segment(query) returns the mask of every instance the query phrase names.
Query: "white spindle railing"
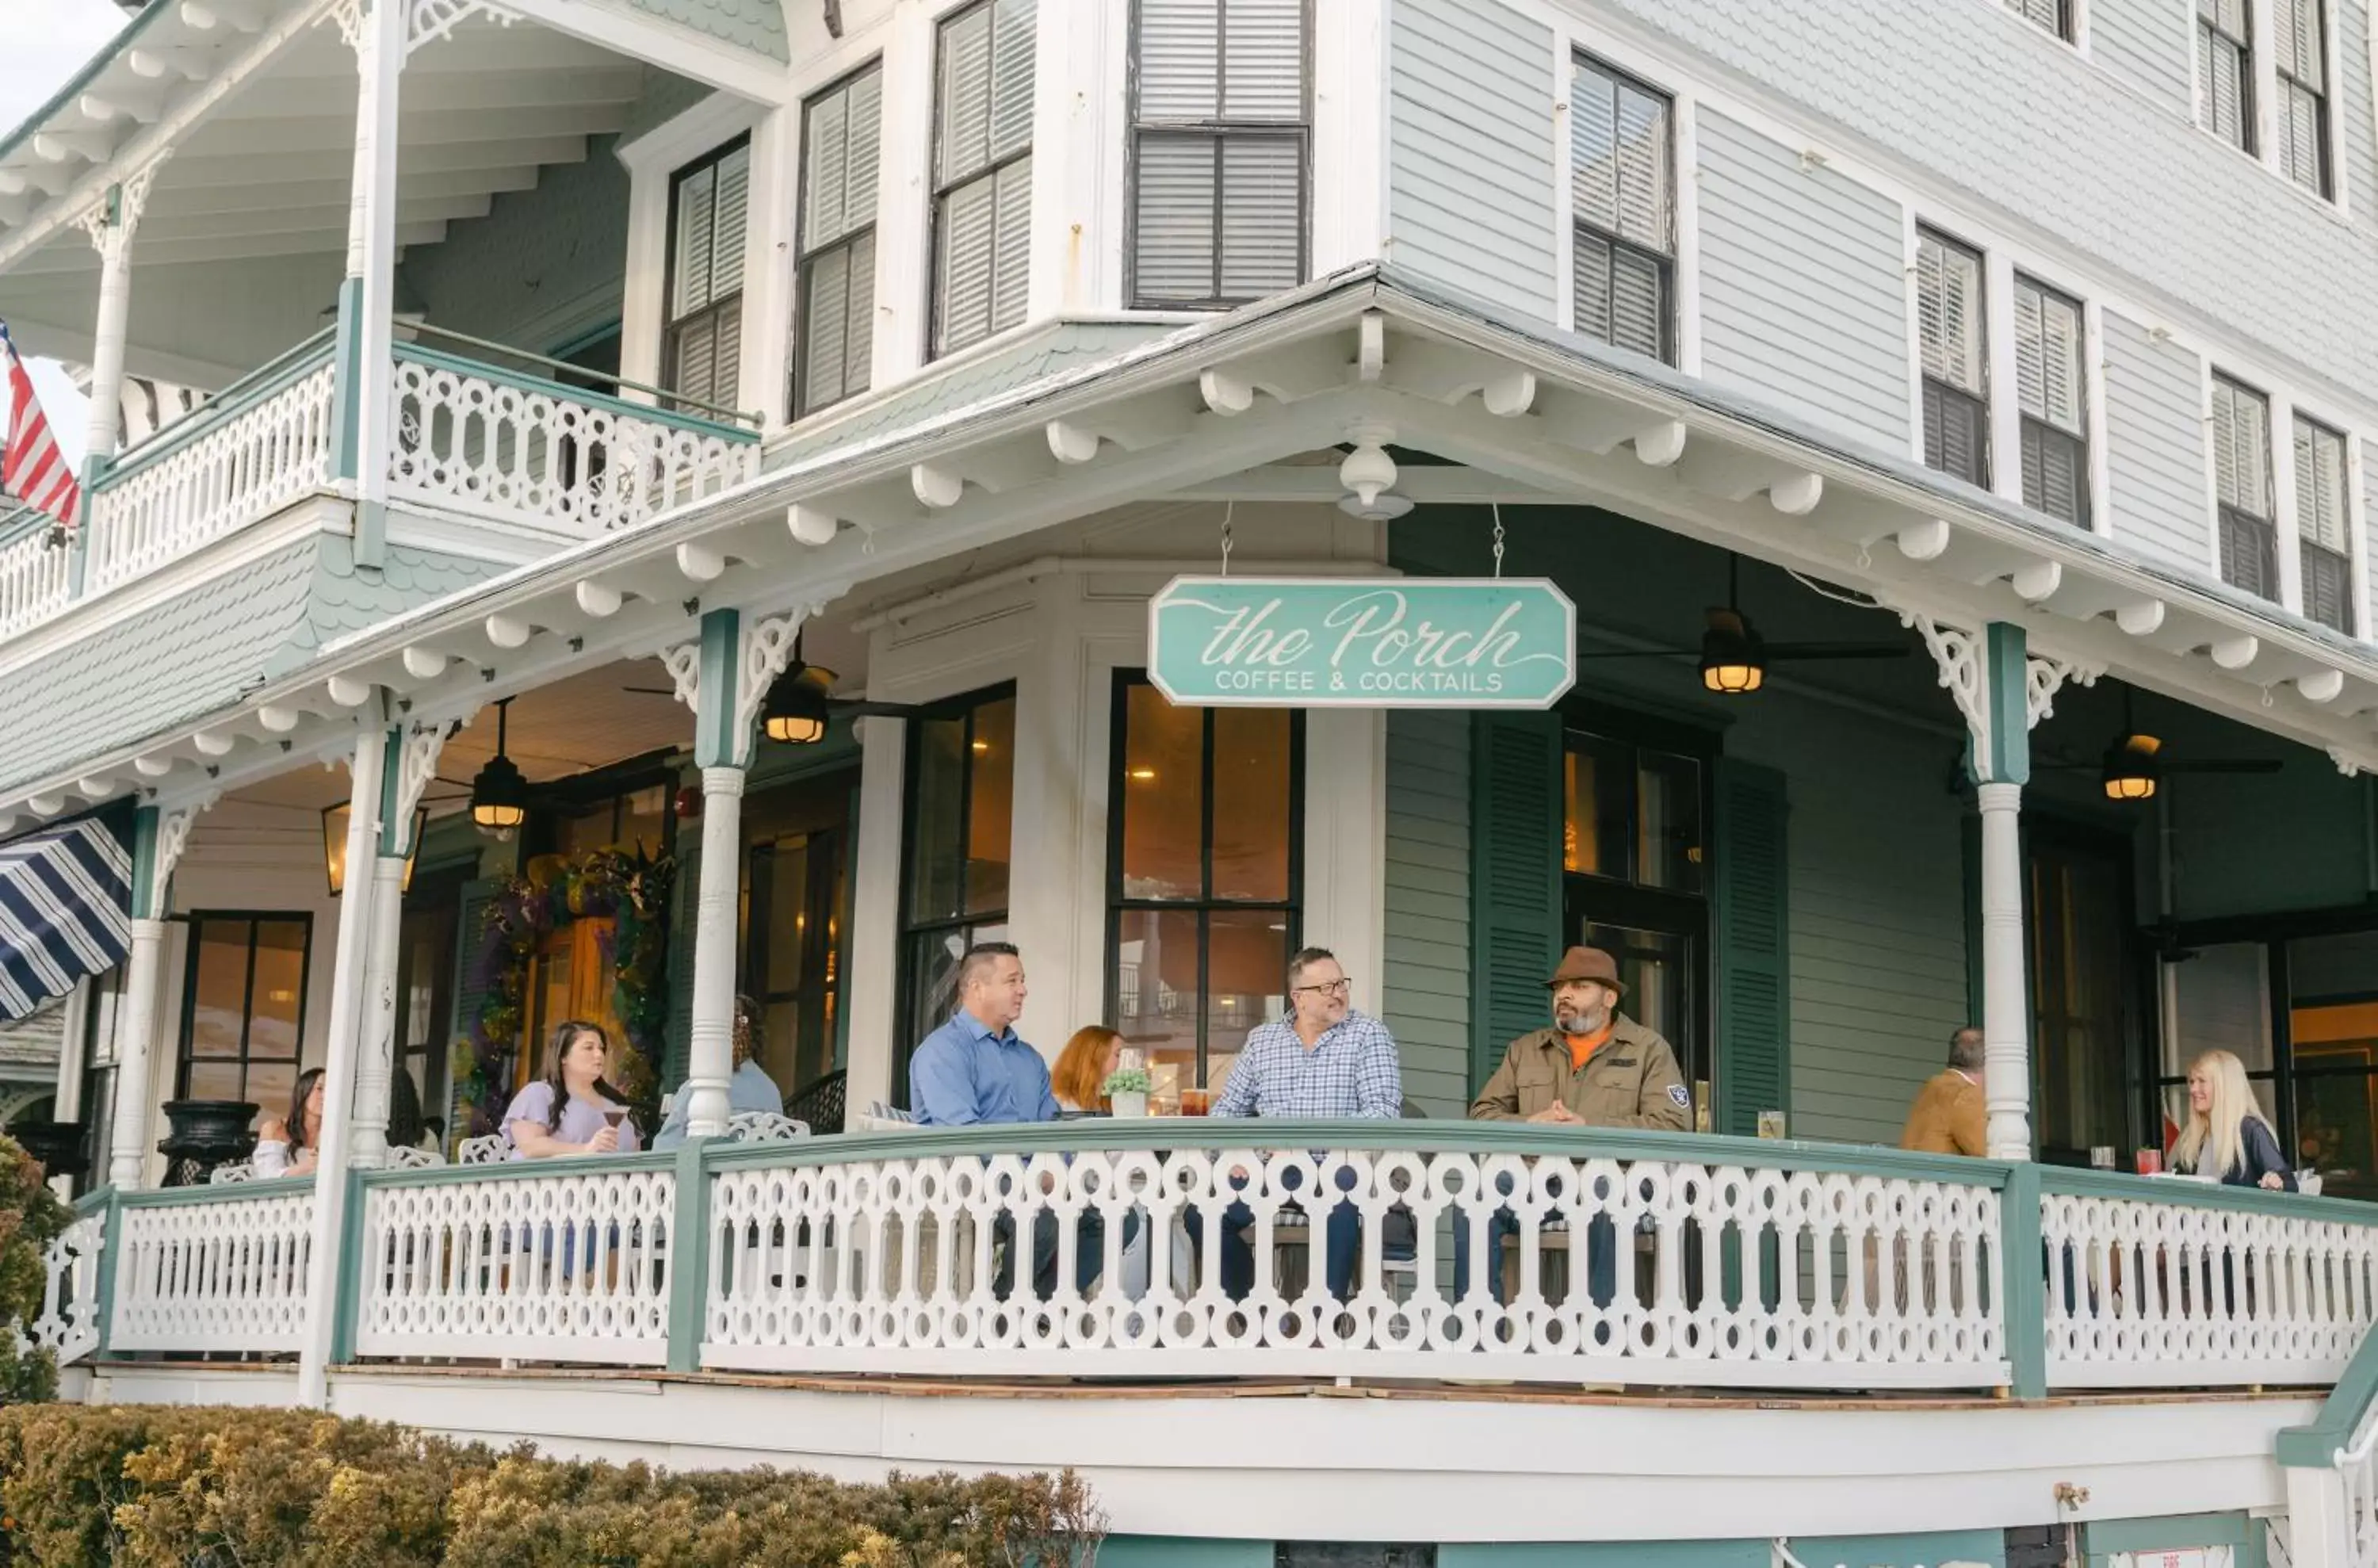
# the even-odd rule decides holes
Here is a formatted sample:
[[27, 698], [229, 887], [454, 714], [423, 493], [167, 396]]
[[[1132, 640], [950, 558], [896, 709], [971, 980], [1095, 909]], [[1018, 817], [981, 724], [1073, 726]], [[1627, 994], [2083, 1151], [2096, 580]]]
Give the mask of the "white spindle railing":
[[360, 1293], [354, 1347], [358, 1356], [527, 1358], [631, 1365], [660, 1365], [667, 1359], [670, 1283], [669, 1235], [677, 1186], [674, 1168], [648, 1161], [607, 1167], [591, 1161], [555, 1161], [376, 1180], [366, 1188]]
[[583, 537], [634, 525], [676, 506], [724, 490], [757, 470], [757, 445], [748, 432], [506, 372], [411, 345], [402, 345], [394, 368], [395, 440], [390, 476], [392, 495]]
[[105, 1211], [79, 1214], [52, 1241], [45, 1253], [45, 1280], [42, 1310], [29, 1329], [32, 1343], [50, 1348], [62, 1368], [87, 1356], [99, 1345], [100, 1265], [104, 1233]]
[[[1218, 1375], [1282, 1373], [1783, 1386], [1990, 1386], [2007, 1382], [1998, 1249], [1999, 1196], [1985, 1184], [1654, 1161], [1386, 1152], [1128, 1151], [984, 1156], [919, 1151], [919, 1157], [727, 1164], [711, 1177], [703, 1365], [735, 1369], [1004, 1375]], [[1486, 1241], [1495, 1210], [1508, 1209], [1516, 1229], [1517, 1288], [1507, 1308], [1491, 1299], [1484, 1264], [1459, 1301], [1438, 1288], [1441, 1224], [1471, 1227], [1471, 1258], [1499, 1261]], [[1361, 1255], [1342, 1306], [1325, 1288], [1325, 1223], [1313, 1192], [1341, 1192], [1361, 1212]], [[1219, 1225], [1233, 1201], [1246, 1204], [1255, 1269], [1253, 1292], [1235, 1303], [1222, 1290]], [[1195, 1278], [1170, 1277], [1174, 1226], [1203, 1232]], [[1034, 1236], [1058, 1252], [1051, 1296], [1030, 1298]], [[1385, 1254], [1390, 1211], [1409, 1212], [1413, 1255], [1403, 1268]], [[1127, 1230], [1148, 1236], [1144, 1288], [1125, 1263]], [[1303, 1288], [1283, 1285], [1282, 1252], [1306, 1251]], [[1003, 1300], [999, 1259], [1013, 1250], [1022, 1277]], [[1097, 1283], [1087, 1296], [1075, 1288], [1077, 1255], [1088, 1250]], [[1548, 1260], [1566, 1251], [1567, 1287], [1547, 1289]]]
[[2041, 1230], [2048, 1268], [2047, 1290], [2048, 1381], [2057, 1387], [2115, 1387], [2330, 1382], [2338, 1377], [2373, 1320], [2373, 1294], [2378, 1294], [2378, 1226], [2246, 1207], [2213, 1206], [2183, 1190], [2154, 1197], [2120, 1198], [2050, 1190], [2041, 1200]]
[[12, 635], [53, 616], [68, 603], [71, 590], [72, 552], [61, 542], [53, 544], [50, 520], [45, 515], [19, 513], [0, 522], [7, 536], [0, 545], [0, 639]]
[[329, 486], [334, 418], [334, 373], [326, 344], [278, 368], [273, 376], [251, 392], [228, 394], [219, 404], [188, 416], [114, 466], [90, 499], [91, 536], [87, 586], [102, 591], [251, 525], [307, 493]]
[[314, 1193], [310, 1180], [208, 1189], [203, 1195], [176, 1193], [123, 1202], [118, 1227], [119, 1257], [105, 1261], [115, 1280], [105, 1342], [110, 1351], [188, 1350], [294, 1353], [299, 1347], [306, 1314]]
[[2374, 1404], [2361, 1417], [2349, 1444], [2336, 1451], [2332, 1464], [2343, 1481], [2345, 1568], [2378, 1568], [2378, 1404]]

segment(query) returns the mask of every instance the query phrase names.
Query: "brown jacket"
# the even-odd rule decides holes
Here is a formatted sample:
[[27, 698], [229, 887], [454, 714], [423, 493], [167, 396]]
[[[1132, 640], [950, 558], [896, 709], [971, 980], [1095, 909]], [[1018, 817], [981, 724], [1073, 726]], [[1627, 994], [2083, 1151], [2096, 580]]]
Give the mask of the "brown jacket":
[[1573, 1069], [1567, 1040], [1553, 1027], [1535, 1031], [1511, 1043], [1501, 1064], [1469, 1110], [1470, 1119], [1524, 1119], [1560, 1102], [1588, 1125], [1686, 1131], [1692, 1127], [1689, 1095], [1669, 1044], [1657, 1033], [1621, 1015], [1615, 1015], [1610, 1037], [1579, 1071]]
[[1987, 1112], [1983, 1089], [1952, 1067], [1928, 1080], [1916, 1098], [1905, 1125], [1900, 1147], [1907, 1151], [1981, 1156], [1986, 1152]]

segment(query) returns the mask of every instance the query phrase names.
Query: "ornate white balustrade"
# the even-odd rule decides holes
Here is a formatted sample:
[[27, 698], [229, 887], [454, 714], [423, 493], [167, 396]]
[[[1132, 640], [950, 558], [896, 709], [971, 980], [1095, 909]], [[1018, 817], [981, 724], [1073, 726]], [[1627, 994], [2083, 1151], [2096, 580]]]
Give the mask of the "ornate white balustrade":
[[2334, 1453], [2333, 1465], [2342, 1480], [2344, 1568], [2378, 1568], [2378, 1405], [2365, 1413], [2350, 1444]]
[[115, 1272], [105, 1343], [110, 1351], [192, 1350], [295, 1353], [305, 1322], [314, 1194], [312, 1181], [299, 1178], [221, 1188], [177, 1189], [122, 1197], [116, 1242], [120, 1255], [105, 1263]]
[[0, 518], [0, 638], [10, 636], [50, 617], [70, 601], [72, 557], [63, 543], [53, 544], [51, 519], [28, 508]]
[[2264, 1197], [2197, 1186], [2052, 1172], [2041, 1201], [2041, 1234], [2048, 1267], [2046, 1309], [2048, 1381], [2057, 1387], [2323, 1383], [2337, 1379], [2373, 1321], [2373, 1296], [2378, 1296], [2378, 1228], [2352, 1217], [2347, 1205], [2305, 1201], [2280, 1212]]
[[503, 1357], [650, 1366], [667, 1360], [676, 1170], [666, 1162], [633, 1158], [490, 1165], [375, 1176], [365, 1188], [361, 1278], [354, 1345], [355, 1355], [476, 1358]]
[[30, 1328], [30, 1340], [52, 1350], [59, 1366], [73, 1364], [96, 1349], [100, 1342], [100, 1271], [106, 1212], [103, 1200], [95, 1207], [88, 1202], [78, 1210], [77, 1216], [52, 1242], [45, 1254], [45, 1280], [42, 1310]]
[[331, 343], [322, 333], [224, 392], [114, 464], [92, 491], [87, 587], [95, 592], [121, 584], [258, 521], [291, 502], [330, 485], [335, 412]]
[[642, 522], [667, 509], [719, 492], [754, 473], [758, 460], [757, 438], [749, 431], [498, 369], [412, 344], [400, 344], [394, 368], [396, 436], [390, 474], [391, 494], [434, 507], [491, 516], [523, 525], [585, 537]]

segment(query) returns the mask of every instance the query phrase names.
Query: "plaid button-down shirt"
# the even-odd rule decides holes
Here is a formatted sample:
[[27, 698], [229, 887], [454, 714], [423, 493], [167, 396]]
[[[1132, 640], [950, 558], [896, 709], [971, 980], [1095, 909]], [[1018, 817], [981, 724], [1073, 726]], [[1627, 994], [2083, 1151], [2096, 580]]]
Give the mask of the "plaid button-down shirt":
[[1217, 1116], [1334, 1118], [1395, 1118], [1401, 1114], [1400, 1072], [1397, 1048], [1388, 1031], [1381, 1021], [1351, 1008], [1307, 1051], [1290, 1019], [1270, 1020], [1251, 1031], [1210, 1114]]

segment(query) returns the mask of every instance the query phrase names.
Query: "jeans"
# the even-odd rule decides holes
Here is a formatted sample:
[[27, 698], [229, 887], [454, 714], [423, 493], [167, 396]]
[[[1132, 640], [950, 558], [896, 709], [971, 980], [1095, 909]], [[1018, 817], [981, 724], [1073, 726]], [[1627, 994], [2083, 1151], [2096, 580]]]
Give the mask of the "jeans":
[[[1615, 1224], [1607, 1215], [1596, 1215], [1586, 1224], [1587, 1293], [1597, 1309], [1606, 1309], [1615, 1296], [1615, 1269], [1616, 1236]], [[1516, 1215], [1507, 1208], [1498, 1208], [1488, 1221], [1486, 1272], [1489, 1293], [1495, 1303], [1506, 1304], [1502, 1261], [1503, 1240], [1519, 1236], [1519, 1226]], [[1458, 1301], [1469, 1291], [1471, 1224], [1466, 1215], [1457, 1211], [1454, 1217], [1455, 1297]], [[1512, 1190], [1512, 1176], [1505, 1175], [1496, 1178], [1496, 1190], [1507, 1198]]]
[[[1231, 1203], [1222, 1215], [1220, 1272], [1224, 1294], [1233, 1301], [1243, 1300], [1254, 1289], [1255, 1265], [1252, 1245], [1247, 1234], [1255, 1223], [1251, 1207], [1241, 1201]], [[1326, 1282], [1332, 1297], [1342, 1302], [1351, 1295], [1351, 1278], [1361, 1244], [1360, 1211], [1351, 1203], [1342, 1200], [1333, 1207], [1326, 1222]], [[1197, 1210], [1192, 1205], [1183, 1210], [1194, 1247], [1202, 1253], [1205, 1231]], [[1336, 1183], [1340, 1191], [1351, 1190], [1356, 1182], [1353, 1172], [1340, 1169]], [[1289, 1172], [1289, 1185], [1292, 1188], [1301, 1173]], [[1235, 1179], [1232, 1187], [1243, 1187], [1244, 1179]]]

